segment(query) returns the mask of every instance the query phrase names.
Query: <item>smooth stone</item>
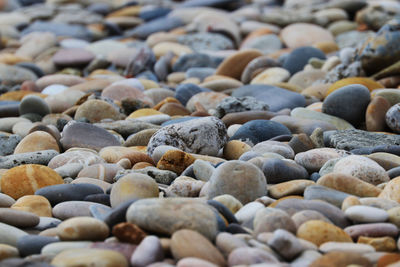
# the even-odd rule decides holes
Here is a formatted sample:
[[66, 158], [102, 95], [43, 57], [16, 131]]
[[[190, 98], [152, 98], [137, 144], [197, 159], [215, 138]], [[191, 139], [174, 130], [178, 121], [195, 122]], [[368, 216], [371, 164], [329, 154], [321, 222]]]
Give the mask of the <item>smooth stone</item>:
[[54, 228], [59, 224], [61, 223], [61, 220], [55, 218], [49, 217], [40, 217], [40, 221], [38, 225], [37, 225], [33, 228], [34, 230], [43, 231], [49, 229]]
[[229, 254], [228, 259], [228, 265], [230, 266], [243, 265], [248, 266], [254, 264], [254, 265], [263, 263], [266, 264], [270, 265], [270, 264], [274, 265], [279, 263], [279, 261], [272, 253], [260, 248], [258, 248], [252, 247], [254, 248], [248, 247], [250, 248], [238, 248], [234, 250]]
[[137, 246], [130, 259], [131, 266], [139, 267], [143, 267], [148, 266], [153, 263], [161, 261], [164, 259], [164, 253], [162, 245], [159, 238], [155, 236], [148, 236], [143, 239], [141, 243]]
[[292, 75], [298, 72], [303, 70], [304, 67], [308, 62], [311, 58], [326, 59], [325, 54], [320, 50], [316, 48], [308, 46], [304, 46], [306, 47], [299, 47], [294, 49], [286, 58], [283, 63], [282, 67], [288, 70]]
[[86, 118], [92, 123], [100, 122], [101, 120], [106, 119], [118, 120], [124, 117], [114, 106], [105, 101], [94, 99], [92, 99], [85, 102], [78, 107], [75, 114], [74, 119], [79, 120], [77, 119]]
[[185, 72], [192, 68], [208, 67], [213, 68], [217, 68], [219, 63], [221, 63], [217, 59], [210, 56], [206, 54], [198, 53], [192, 53], [188, 54], [184, 54], [179, 56], [179, 57], [173, 65], [171, 69], [175, 72]]
[[64, 221], [57, 226], [57, 236], [63, 241], [82, 241], [87, 240], [91, 241], [100, 240], [104, 240], [109, 234], [109, 229], [107, 225], [103, 222], [97, 219], [90, 217], [74, 217], [76, 218], [71, 218]]
[[368, 105], [370, 101], [370, 94], [369, 90], [365, 86], [359, 85], [349, 85], [341, 88], [328, 95], [323, 102], [322, 111], [327, 114], [341, 118], [349, 122], [354, 125], [358, 125], [365, 120], [365, 113]]
[[307, 151], [296, 154], [295, 159], [296, 163], [304, 167], [310, 172], [318, 172], [322, 167], [325, 163], [331, 159], [340, 158], [347, 155], [347, 152], [345, 151], [329, 148], [315, 148], [317, 149], [312, 149]]
[[[302, 108], [299, 107], [292, 110], [290, 114], [292, 117], [302, 119], [309, 119], [323, 121], [327, 122], [333, 125], [339, 130], [353, 129], [355, 128], [351, 124], [344, 120], [340, 118], [333, 116], [320, 112], [314, 111], [310, 109]], [[341, 149], [342, 148], [336, 147], [337, 148]]]
[[376, 162], [381, 166], [387, 171], [389, 170], [400, 166], [400, 157], [392, 154], [390, 153], [380, 152], [376, 152], [378, 153], [373, 153], [369, 155], [368, 156], [368, 157]]
[[272, 238], [268, 241], [268, 245], [276, 251], [278, 251], [281, 256], [288, 260], [291, 260], [297, 257], [304, 249], [301, 243], [296, 237], [296, 236], [291, 233], [287, 231], [282, 229], [279, 229], [274, 231]]
[[3, 79], [3, 83], [11, 86], [23, 83], [24, 81], [28, 81], [30, 80], [34, 81], [37, 80], [37, 77], [33, 72], [23, 68], [22, 67], [12, 66], [0, 63], [0, 72], [2, 75], [2, 77], [6, 77], [8, 78]]
[[341, 159], [335, 165], [333, 171], [336, 172], [350, 175], [358, 178], [366, 182], [376, 185], [390, 180], [385, 170], [378, 164], [374, 161], [366, 157], [356, 155], [352, 155]]
[[15, 247], [17, 247], [17, 241], [24, 236], [28, 235], [27, 233], [17, 228], [4, 223], [0, 223], [0, 240], [1, 244], [4, 244], [9, 245]]
[[196, 85], [191, 83], [186, 83], [188, 84], [181, 84], [176, 87], [175, 92], [175, 96], [173, 96], [177, 99], [185, 106], [191, 97], [199, 93], [208, 91], [208, 88], [207, 90], [200, 87]]
[[226, 232], [222, 232], [221, 234], [220, 232], [216, 238], [215, 244], [216, 242], [216, 247], [222, 252], [225, 257], [229, 255], [234, 249], [242, 247], [248, 247], [247, 243], [241, 239], [237, 237], [232, 234]]
[[55, 65], [59, 67], [79, 67], [84, 66], [91, 62], [94, 58], [94, 56], [91, 52], [81, 48], [71, 48], [65, 49], [65, 48], [57, 51], [54, 55], [52, 59]]
[[93, 242], [87, 241], [64, 241], [60, 242], [57, 242], [51, 243], [47, 245], [42, 248], [41, 253], [44, 255], [54, 255], [54, 256], [60, 253], [65, 250], [74, 249], [89, 248], [92, 243]]
[[[103, 249], [117, 252], [123, 255], [128, 262], [129, 262], [130, 258], [132, 254], [135, 250], [136, 246], [132, 244], [116, 242], [116, 240], [112, 238], [111, 239], [103, 242], [95, 242], [90, 245], [90, 248], [99, 249]], [[106, 241], [111, 241], [109, 242]]]
[[382, 192], [379, 188], [361, 180], [353, 176], [339, 173], [332, 173], [324, 175], [318, 179], [317, 184], [343, 192], [357, 196], [362, 197], [376, 197]]
[[112, 234], [120, 241], [137, 245], [146, 237], [146, 233], [134, 224], [124, 222], [116, 225], [112, 228]]
[[52, 75], [47, 75], [40, 78], [36, 81], [36, 85], [42, 90], [51, 85], [56, 84], [67, 86], [72, 86], [83, 83], [86, 81], [82, 78], [74, 75], [62, 74], [50, 74]]
[[112, 183], [114, 178], [118, 171], [122, 170], [124, 168], [118, 164], [110, 164], [106, 163], [108, 164], [95, 164], [81, 168], [80, 172], [75, 176], [79, 178], [81, 177], [83, 178], [88, 177], [100, 180], [108, 183]]
[[266, 120], [253, 120], [248, 122], [247, 122], [240, 127], [230, 139], [233, 140], [238, 140], [238, 139], [250, 141], [253, 145], [267, 140], [280, 135], [290, 135], [291, 133], [289, 129], [285, 126], [277, 122], [270, 121]]
[[385, 120], [385, 116], [387, 112], [390, 108], [391, 107], [389, 102], [384, 98], [380, 96], [374, 96], [368, 106], [365, 114], [366, 128], [369, 131], [384, 131], [386, 127]]
[[113, 186], [111, 190], [110, 197], [111, 206], [115, 207], [126, 201], [131, 199], [142, 198], [151, 198], [158, 197], [158, 187], [156, 182], [149, 176], [142, 174], [137, 173], [135, 174], [130, 174], [126, 175], [119, 179]]
[[159, 170], [159, 169], [155, 167], [150, 166], [140, 169], [132, 170], [127, 172], [121, 171], [116, 175], [114, 179], [117, 180], [125, 175], [132, 173], [134, 174], [138, 173], [139, 174], [144, 174], [150, 177], [156, 181], [158, 183], [168, 185], [172, 183], [177, 177], [178, 175], [175, 173], [171, 171], [165, 170]]
[[[218, 109], [218, 105], [223, 101], [228, 98], [228, 95], [218, 92], [201, 92], [197, 94], [192, 96], [186, 104], [186, 107], [189, 111], [194, 112], [197, 110], [196, 105], [201, 104], [207, 112], [211, 109]], [[206, 87], [206, 84], [202, 86]], [[221, 118], [221, 116], [217, 116], [217, 117]], [[210, 87], [207, 88], [211, 88], [211, 85]]]
[[40, 114], [38, 115], [44, 116], [50, 113], [50, 109], [48, 105], [44, 100], [44, 99], [38, 96], [34, 95], [26, 95], [21, 101], [19, 107], [19, 111], [20, 115], [31, 113]]
[[4, 260], [10, 258], [16, 258], [19, 256], [19, 252], [17, 248], [6, 244], [0, 244], [0, 261], [3, 261], [4, 264]]
[[308, 266], [313, 262], [320, 257], [321, 257], [321, 254], [318, 252], [314, 250], [305, 250], [293, 261], [292, 261], [291, 265], [294, 267]]
[[278, 229], [283, 229], [288, 231], [292, 233], [296, 233], [296, 226], [294, 222], [289, 215], [285, 212], [279, 209], [271, 208], [262, 208], [257, 211], [254, 218], [253, 223], [254, 233], [256, 236], [261, 233], [268, 232], [273, 232]]
[[36, 216], [52, 217], [52, 209], [50, 203], [45, 197], [34, 195], [29, 195], [18, 198], [18, 199], [11, 207], [12, 209], [29, 212], [38, 215]]
[[66, 201], [60, 203], [53, 207], [53, 216], [61, 220], [65, 220], [73, 217], [82, 216], [92, 216], [90, 209], [90, 206], [95, 205], [93, 206], [103, 207], [106, 209], [110, 209], [107, 206], [93, 202], [83, 201]]
[[16, 227], [21, 228], [25, 228], [32, 227], [36, 226], [39, 222], [39, 218], [40, 217], [35, 214], [29, 212], [18, 210], [17, 210], [10, 208], [0, 208], [0, 222]]
[[337, 242], [352, 242], [351, 238], [345, 231], [338, 227], [329, 223], [317, 220], [311, 220], [304, 223], [298, 228], [297, 233], [297, 237], [307, 240], [313, 243], [318, 246], [326, 242], [332, 241]]
[[389, 217], [388, 213], [385, 210], [377, 208], [359, 205], [355, 205], [350, 207], [346, 209], [345, 213], [348, 219], [352, 220], [353, 222], [362, 223], [374, 223], [385, 222]]
[[60, 153], [60, 149], [58, 144], [55, 138], [50, 134], [44, 131], [34, 131], [23, 138], [18, 144], [15, 148], [14, 153], [15, 154], [19, 154], [24, 153], [41, 151], [46, 150], [54, 150]]
[[397, 207], [400, 205], [396, 201], [388, 199], [376, 197], [367, 197], [365, 198], [360, 198], [359, 200], [362, 206], [363, 205], [370, 206], [383, 209], [386, 210], [388, 210], [395, 207]]
[[318, 220], [323, 221], [328, 223], [332, 223], [330, 220], [321, 213], [317, 211], [313, 210], [304, 210], [297, 212], [291, 216], [292, 219], [295, 224], [297, 229], [304, 223], [311, 220]]
[[99, 163], [105, 163], [105, 161], [93, 150], [81, 148], [81, 149], [74, 150], [70, 150], [63, 153], [55, 156], [48, 162], [48, 166], [53, 169], [55, 169], [64, 165], [72, 163], [78, 163], [84, 165], [82, 166], [86, 166]]
[[290, 48], [294, 48], [304, 46], [312, 45], [319, 42], [324, 41], [334, 42], [334, 39], [331, 33], [325, 29], [319, 26], [313, 24], [305, 23], [295, 23], [285, 27], [281, 32], [280, 36], [285, 44]]
[[226, 263], [224, 257], [208, 239], [197, 232], [192, 230], [184, 229], [177, 231], [172, 235], [171, 242], [171, 250], [172, 254], [176, 260], [179, 260], [188, 257], [193, 257], [203, 259], [218, 265], [225, 265]]
[[238, 88], [233, 91], [232, 96], [237, 97], [241, 97], [250, 96], [254, 97], [259, 101], [266, 103], [269, 107], [269, 110], [275, 112], [283, 109], [288, 108], [292, 109], [298, 107], [305, 107], [306, 103], [304, 96], [298, 93], [290, 91], [285, 89], [270, 85], [251, 84], [253, 85], [246, 85]]
[[107, 267], [115, 266], [128, 267], [129, 265], [125, 257], [121, 253], [113, 251], [102, 249], [98, 249], [80, 248], [78, 249], [71, 249], [65, 250], [55, 256], [51, 262], [52, 265], [57, 266], [81, 265], [82, 266], [99, 265]]
[[246, 50], [244, 51], [240, 51], [226, 58], [218, 67], [216, 71], [217, 76], [218, 75], [222, 75], [231, 77], [239, 80], [244, 69], [249, 62], [255, 58], [260, 56], [262, 55], [260, 51], [254, 50]]
[[252, 164], [240, 161], [230, 161], [220, 165], [213, 173], [210, 178], [208, 189], [205, 193], [209, 199], [218, 196], [218, 195], [229, 194], [238, 199], [241, 203], [245, 204], [267, 194], [266, 181], [265, 177], [260, 170], [253, 165]]
[[126, 98], [142, 100], [144, 102], [152, 106], [153, 105], [153, 101], [143, 93], [143, 90], [141, 90], [142, 85], [135, 86], [135, 87], [123, 84], [117, 84], [113, 83], [102, 90], [101, 96], [110, 98], [114, 100], [121, 101]]
[[350, 226], [345, 228], [344, 231], [348, 233], [354, 240], [357, 240], [359, 236], [377, 237], [381, 237], [388, 236], [395, 237], [397, 236], [399, 231], [397, 227], [393, 224], [389, 223], [369, 223], [365, 224], [359, 224]]
[[225, 194], [213, 198], [213, 200], [217, 201], [221, 203], [230, 210], [234, 214], [243, 207], [243, 204], [238, 200], [232, 196], [227, 194]]
[[53, 22], [39, 21], [35, 21], [22, 31], [23, 36], [33, 32], [49, 32], [53, 33], [57, 36], [69, 36], [75, 38], [87, 40], [91, 40], [91, 35], [88, 29], [82, 25], [71, 25], [64, 23]]
[[396, 242], [394, 238], [390, 237], [373, 238], [365, 237], [361, 237], [357, 240], [358, 244], [363, 244], [371, 246], [377, 251], [388, 252], [395, 251], [397, 248]]
[[278, 154], [288, 159], [293, 159], [295, 154], [292, 148], [287, 144], [277, 141], [264, 141], [257, 144], [251, 148], [251, 151], [257, 153], [261, 155], [272, 153]]
[[152, 34], [158, 32], [163, 31], [167, 31], [172, 30], [179, 27], [183, 25], [183, 23], [179, 18], [171, 17], [161, 17], [140, 25], [131, 30], [127, 31], [126, 34], [127, 36], [140, 38], [141, 39], [145, 39]]
[[78, 174], [83, 168], [84, 166], [78, 163], [71, 163], [54, 169], [61, 177], [65, 178], [67, 177], [76, 178]]
[[205, 182], [209, 181], [213, 174], [215, 170], [214, 166], [210, 163], [206, 161], [199, 159], [198, 159], [194, 161], [193, 166], [193, 170], [194, 174], [198, 180], [205, 181]]
[[246, 42], [241, 44], [241, 49], [254, 49], [258, 50], [264, 54], [270, 54], [275, 52], [281, 49], [282, 47], [282, 43], [280, 39], [277, 35], [273, 34], [268, 34], [264, 35], [261, 35], [261, 36], [250, 39]]
[[341, 207], [344, 200], [350, 195], [346, 193], [332, 189], [323, 186], [317, 185], [312, 185], [308, 187], [307, 187], [304, 192], [304, 199], [307, 200], [321, 200], [334, 205], [338, 207], [339, 208]]
[[271, 184], [276, 184], [290, 181], [296, 179], [308, 179], [309, 175], [306, 169], [300, 165], [296, 164], [295, 161], [284, 159], [284, 160], [276, 158], [272, 158], [266, 160], [262, 165], [262, 170], [265, 176], [268, 183]]
[[[212, 240], [214, 239], [217, 233], [217, 218], [212, 208], [202, 202], [202, 201], [190, 199], [175, 199], [142, 199], [137, 201], [130, 206], [126, 214], [128, 222], [134, 223], [144, 230], [157, 233], [171, 235], [176, 231], [185, 228], [195, 230]], [[164, 221], [162, 225], [155, 223], [158, 221]], [[157, 220], [153, 220], [152, 216], [156, 216]]]
[[116, 146], [120, 145], [117, 139], [112, 134], [105, 130], [99, 127], [86, 123], [71, 121], [64, 128], [62, 137], [60, 141], [64, 149], [66, 150], [73, 147], [80, 147], [92, 149], [98, 151], [102, 148], [108, 146]]
[[77, 201], [84, 200], [85, 197], [92, 194], [96, 194], [103, 193], [103, 189], [98, 186], [91, 184], [62, 184], [60, 185], [48, 186], [40, 189], [35, 192], [35, 195], [39, 195], [44, 197], [49, 200], [52, 206], [54, 206], [61, 202], [68, 201], [72, 201], [76, 200]]
[[184, 151], [174, 150], [173, 150], [165, 152], [162, 157], [160, 159], [157, 164], [157, 168], [163, 170], [167, 170], [172, 171], [178, 174], [179, 175], [188, 167], [194, 163], [195, 159], [191, 154], [183, 152]]
[[325, 243], [320, 245], [319, 248], [320, 251], [326, 254], [327, 253], [334, 251], [351, 252], [356, 253], [363, 254], [371, 252], [375, 252], [375, 248], [371, 246], [366, 244], [358, 244], [360, 243], [354, 244], [350, 243], [338, 242], [327, 242]]
[[16, 201], [14, 199], [7, 195], [3, 193], [0, 193], [0, 207], [3, 208], [7, 208], [12, 206]]
[[58, 184], [62, 184], [63, 182], [62, 178], [55, 171], [48, 167], [40, 165], [34, 164], [27, 164], [21, 166], [15, 167], [10, 169], [3, 174], [1, 180], [1, 186], [2, 192], [16, 199], [23, 196], [28, 195], [32, 195], [38, 189], [46, 186]]
[[396, 177], [388, 182], [385, 186], [381, 193], [379, 194], [379, 198], [391, 200], [400, 203], [400, 199], [398, 195], [399, 190], [400, 178], [400, 177]]
[[[177, 262], [177, 267], [216, 267], [219, 265], [216, 265], [208, 261], [197, 258], [191, 257], [187, 257]], [[165, 264], [165, 267], [172, 267], [170, 266], [166, 266]], [[156, 266], [155, 266], [153, 267], [158, 267]]]
[[295, 195], [302, 195], [307, 187], [316, 184], [312, 181], [308, 180], [292, 180], [294, 181], [290, 181], [281, 183], [274, 185], [270, 185], [268, 189], [268, 194], [272, 197], [278, 199], [286, 196]]
[[324, 215], [336, 225], [343, 228], [349, 225], [349, 222], [342, 211], [342, 210], [331, 204], [321, 201], [312, 200], [292, 199], [285, 199], [276, 204], [275, 208], [281, 209], [285, 211], [290, 215], [292, 215], [297, 212], [304, 210], [312, 210], [317, 211]]
[[369, 260], [365, 257], [364, 256], [359, 254], [360, 253], [345, 252], [341, 251], [342, 252], [335, 251], [334, 252], [330, 252], [318, 258], [310, 264], [310, 267], [315, 267], [328, 264], [328, 265], [335, 266], [347, 266], [353, 264], [364, 266], [369, 266], [367, 267], [373, 266]]
[[[200, 119], [190, 120], [185, 122], [173, 124], [165, 126], [153, 135], [149, 142], [147, 149], [149, 154], [151, 155], [156, 147], [162, 145], [172, 145], [186, 152], [200, 154], [207, 154], [213, 156], [217, 154], [220, 148], [224, 146], [227, 140], [226, 132], [226, 128], [222, 121], [214, 117], [205, 117]], [[197, 141], [193, 142], [193, 137]]]
[[18, 239], [17, 246], [19, 252], [22, 257], [25, 257], [36, 254], [40, 254], [43, 247], [49, 244], [60, 241], [59, 240], [59, 239], [55, 237], [51, 237], [35, 235], [27, 235]]

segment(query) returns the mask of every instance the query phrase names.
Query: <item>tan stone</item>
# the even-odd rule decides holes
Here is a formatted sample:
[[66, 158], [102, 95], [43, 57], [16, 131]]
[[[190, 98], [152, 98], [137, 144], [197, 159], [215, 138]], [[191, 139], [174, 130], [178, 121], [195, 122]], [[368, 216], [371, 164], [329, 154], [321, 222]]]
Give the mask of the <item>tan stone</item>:
[[147, 162], [153, 164], [153, 160], [145, 153], [138, 150], [133, 147], [111, 146], [110, 147], [106, 147], [100, 150], [99, 155], [105, 160], [110, 163], [116, 163], [122, 159], [125, 158], [129, 159], [132, 165], [134, 165], [139, 162]]
[[193, 53], [192, 49], [187, 46], [178, 43], [166, 41], [165, 42], [161, 42], [157, 44], [152, 48], [154, 53], [157, 58], [159, 58], [167, 53], [171, 51], [173, 53], [178, 56], [185, 54]]
[[317, 184], [357, 196], [362, 197], [375, 197], [379, 195], [383, 191], [375, 186], [369, 183], [363, 181], [353, 176], [345, 174], [339, 173], [330, 173], [325, 175], [318, 179]]
[[257, 50], [243, 50], [245, 51], [240, 51], [226, 58], [219, 66], [216, 72], [216, 75], [223, 75], [231, 77], [240, 80], [241, 76], [242, 73], [244, 69], [250, 61], [257, 57], [262, 56], [261, 52]]
[[341, 206], [342, 211], [344, 211], [348, 208], [352, 206], [358, 205], [362, 205], [359, 199], [360, 198], [358, 198], [354, 196], [348, 196], [347, 199], [346, 197], [342, 203], [342, 208]]
[[68, 219], [64, 221], [57, 226], [57, 234], [61, 241], [82, 241], [84, 240], [93, 241], [97, 240], [101, 241], [108, 237], [109, 233], [109, 229], [107, 225], [102, 221], [98, 219], [90, 217], [85, 217], [76, 217]]
[[19, 256], [19, 252], [17, 248], [10, 245], [4, 244], [0, 244], [0, 261], [1, 261], [8, 258], [15, 258]]
[[397, 202], [400, 203], [400, 177], [397, 177], [389, 181], [383, 190], [379, 195], [378, 197], [381, 198], [392, 200]]
[[294, 180], [277, 184], [269, 186], [268, 189], [268, 193], [271, 197], [276, 198], [278, 199], [286, 196], [295, 195], [301, 195], [303, 194], [305, 189], [309, 186], [315, 184], [315, 182], [308, 180], [298, 179], [300, 180]]
[[380, 152], [376, 152], [378, 153], [373, 153], [369, 155], [366, 156], [376, 162], [386, 170], [386, 171], [396, 167], [400, 166], [400, 157], [396, 155], [390, 153]]
[[53, 136], [46, 132], [42, 131], [36, 131], [31, 133], [24, 137], [21, 141], [16, 147], [13, 154], [17, 154], [29, 152], [34, 152], [43, 150], [47, 150], [51, 149], [60, 152], [60, 150], [56, 140], [55, 140]]
[[297, 237], [307, 240], [313, 243], [318, 246], [326, 242], [332, 241], [337, 242], [353, 242], [351, 237], [342, 229], [332, 224], [323, 221], [317, 220], [311, 220], [304, 223], [298, 228], [297, 233]]
[[370, 245], [375, 248], [376, 251], [391, 252], [396, 250], [397, 249], [396, 242], [394, 238], [386, 236], [387, 237], [380, 237], [376, 238], [372, 237], [360, 236], [358, 239], [357, 243]]
[[11, 207], [13, 209], [29, 212], [33, 213], [41, 217], [52, 217], [52, 208], [50, 202], [45, 197], [38, 195], [27, 195], [18, 199]]
[[32, 164], [28, 164], [15, 167], [10, 169], [2, 175], [1, 182], [1, 186], [2, 192], [16, 199], [26, 195], [33, 195], [35, 191], [43, 187], [53, 185], [59, 184], [63, 184], [64, 182], [60, 175], [52, 169], [48, 167], [42, 165]]
[[81, 248], [77, 249], [69, 249], [62, 252], [57, 255], [51, 262], [52, 265], [57, 266], [91, 266], [114, 267], [128, 267], [129, 265], [125, 257], [121, 253], [114, 251], [110, 250], [98, 249]]
[[185, 169], [195, 161], [195, 159], [191, 154], [178, 150], [170, 150], [163, 154], [163, 155], [157, 164], [157, 168], [163, 170], [169, 170], [174, 172], [178, 174], [178, 175], [182, 173]]
[[236, 160], [244, 153], [250, 150], [251, 148], [249, 145], [239, 140], [230, 140], [225, 146], [223, 150], [223, 154], [225, 159], [230, 160]]

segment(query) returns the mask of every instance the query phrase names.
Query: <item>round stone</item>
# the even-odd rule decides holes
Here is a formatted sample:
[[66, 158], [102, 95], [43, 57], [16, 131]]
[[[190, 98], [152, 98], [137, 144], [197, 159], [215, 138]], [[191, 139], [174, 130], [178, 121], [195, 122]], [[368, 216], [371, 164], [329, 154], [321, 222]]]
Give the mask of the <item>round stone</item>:
[[319, 26], [313, 24], [303, 23], [295, 23], [286, 27], [281, 31], [280, 36], [284, 43], [290, 48], [294, 48], [304, 46], [308, 46], [322, 41], [329, 42], [335, 42], [333, 35], [327, 30]]
[[118, 112], [116, 108], [110, 104], [104, 101], [100, 100], [92, 99], [94, 100], [89, 100], [84, 103], [77, 108], [74, 119], [87, 118], [91, 123], [99, 122], [103, 119], [109, 119], [118, 120], [122, 118], [122, 114]]
[[327, 96], [323, 102], [322, 111], [327, 114], [341, 118], [357, 126], [365, 120], [365, 113], [368, 105], [370, 101], [370, 93], [367, 87], [360, 85], [348, 85], [336, 90], [332, 93]]
[[111, 206], [115, 207], [124, 202], [131, 199], [140, 198], [147, 198], [158, 197], [159, 192], [157, 184], [154, 179], [147, 175], [138, 173], [126, 175], [119, 179], [113, 186], [111, 190], [110, 197]]
[[67, 49], [61, 49], [56, 52], [52, 58], [55, 65], [59, 67], [81, 67], [86, 65], [91, 62], [94, 58], [94, 54], [87, 50], [80, 48], [69, 48]]
[[50, 134], [46, 132], [42, 131], [34, 131], [23, 138], [16, 147], [13, 154], [17, 154], [29, 152], [33, 152], [45, 150], [54, 150], [60, 153], [60, 149], [57, 142], [54, 137]]
[[36, 95], [28, 95], [24, 97], [20, 103], [19, 108], [19, 114], [21, 115], [31, 113], [40, 114], [38, 115], [44, 116], [50, 113], [50, 109], [48, 104], [47, 104], [43, 98]]
[[41, 188], [46, 186], [58, 184], [62, 184], [63, 180], [60, 175], [50, 168], [45, 166], [33, 164], [27, 164], [16, 167], [10, 169], [3, 174], [1, 180], [1, 186], [2, 192], [16, 199], [26, 195], [33, 195], [35, 191]]
[[207, 197], [211, 199], [219, 195], [228, 194], [234, 197], [244, 204], [253, 201], [259, 197], [266, 195], [267, 186], [265, 177], [261, 171], [255, 166], [249, 163], [236, 160], [233, 160], [222, 164], [215, 170], [210, 178], [208, 189], [206, 192]]
[[27, 196], [20, 197], [11, 207], [12, 209], [24, 211], [29, 212], [41, 217], [52, 217], [52, 208], [50, 203], [45, 197], [36, 195], [25, 195]]
[[293, 50], [286, 58], [283, 64], [283, 68], [287, 69], [292, 75], [298, 72], [303, 70], [304, 66], [309, 63], [308, 62], [311, 58], [326, 59], [325, 54], [320, 50], [316, 48], [308, 46], [304, 46], [306, 47], [300, 47]]

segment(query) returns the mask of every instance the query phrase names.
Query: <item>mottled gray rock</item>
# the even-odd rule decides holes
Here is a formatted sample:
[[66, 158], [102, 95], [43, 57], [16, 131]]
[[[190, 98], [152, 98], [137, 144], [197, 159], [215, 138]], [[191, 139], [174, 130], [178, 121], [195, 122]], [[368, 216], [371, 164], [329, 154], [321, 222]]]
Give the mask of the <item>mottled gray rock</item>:
[[138, 173], [145, 174], [151, 177], [158, 183], [170, 185], [177, 177], [177, 174], [171, 171], [157, 169], [159, 168], [149, 166], [149, 167], [144, 168], [135, 170], [122, 170], [118, 171], [114, 179], [116, 181], [120, 178], [130, 173]]
[[287, 260], [291, 260], [293, 259], [303, 251], [303, 247], [300, 241], [296, 237], [296, 236], [289, 232], [283, 229], [279, 229], [275, 231], [274, 232], [272, 238], [268, 241], [268, 245], [271, 247]]
[[168, 125], [162, 128], [153, 135], [149, 142], [147, 149], [151, 156], [155, 148], [161, 145], [169, 145], [181, 149], [186, 152], [200, 154], [204, 154], [213, 156], [217, 155], [220, 149], [224, 146], [227, 141], [226, 127], [223, 122], [215, 117], [204, 117], [199, 119], [195, 119], [179, 123]]
[[30, 152], [13, 155], [11, 155], [4, 157], [0, 158], [0, 169], [7, 169], [15, 167], [20, 165], [27, 164], [34, 164], [47, 165], [50, 161], [53, 158], [59, 154], [57, 151], [53, 150], [42, 150], [44, 151]]
[[215, 116], [221, 118], [225, 115], [229, 113], [246, 111], [255, 110], [269, 110], [269, 106], [266, 103], [259, 101], [254, 97], [249, 96], [245, 96], [243, 97], [227, 97], [225, 98], [217, 105], [216, 110]]
[[351, 129], [347, 130], [336, 131], [329, 136], [329, 140], [331, 145], [332, 146], [339, 149], [349, 150], [366, 147], [372, 147], [382, 145], [400, 145], [400, 135], [393, 135], [378, 133], [364, 131], [362, 130]]
[[209, 50], [214, 51], [234, 49], [233, 41], [221, 34], [215, 33], [196, 33], [194, 34], [188, 34], [182, 35], [178, 37], [178, 42], [188, 46], [197, 52], [205, 51]]
[[5, 156], [13, 154], [15, 148], [21, 140], [22, 139], [21, 136], [17, 135], [8, 135], [0, 134], [0, 156]]

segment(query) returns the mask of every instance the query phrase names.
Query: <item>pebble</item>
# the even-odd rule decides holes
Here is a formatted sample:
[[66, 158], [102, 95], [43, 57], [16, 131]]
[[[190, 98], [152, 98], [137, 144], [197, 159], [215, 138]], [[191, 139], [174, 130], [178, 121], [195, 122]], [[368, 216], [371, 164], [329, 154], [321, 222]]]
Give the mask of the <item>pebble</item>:
[[44, 131], [34, 131], [23, 138], [14, 149], [14, 154], [18, 154], [46, 150], [54, 150], [60, 153], [60, 149], [56, 139], [50, 134]]
[[352, 242], [351, 237], [344, 231], [340, 228], [329, 223], [317, 220], [311, 220], [304, 223], [298, 228], [297, 233], [297, 237], [307, 240], [313, 243], [318, 246], [326, 242], [334, 241], [335, 242]]
[[40, 217], [35, 214], [29, 212], [18, 210], [17, 210], [10, 208], [0, 208], [0, 222], [13, 226], [21, 228], [27, 228], [36, 226], [39, 222], [39, 218]]
[[97, 219], [90, 217], [74, 217], [76, 218], [71, 218], [64, 221], [58, 225], [56, 230], [57, 232], [57, 236], [63, 241], [79, 241], [90, 240], [88, 241], [104, 240], [109, 234], [109, 229], [107, 225], [103, 222]]
[[396, 226], [390, 223], [367, 223], [365, 224], [358, 224], [351, 226], [345, 228], [344, 231], [350, 235], [354, 240], [357, 240], [360, 236], [377, 237], [382, 237], [387, 236], [396, 237], [398, 233], [398, 230]]
[[[181, 229], [188, 229], [195, 230], [211, 240], [213, 240], [217, 233], [217, 218], [212, 209], [201, 201], [188, 199], [170, 198], [172, 199], [143, 199], [137, 201], [130, 206], [126, 214], [127, 221], [138, 225], [141, 229], [158, 233], [170, 235]], [[161, 225], [151, 218], [151, 216], [155, 216], [160, 220], [167, 222], [167, 223]]]
[[21, 230], [16, 227], [3, 223], [0, 222], [0, 239], [1, 243], [15, 247], [17, 246], [17, 241], [24, 236], [28, 235], [26, 232]]
[[76, 265], [98, 265], [100, 264], [107, 267], [116, 266], [126, 267], [129, 266], [127, 261], [121, 253], [103, 249], [78, 248], [74, 249], [68, 249], [56, 255], [50, 263], [55, 266]]
[[45, 166], [34, 164], [28, 164], [15, 167], [10, 169], [3, 174], [1, 180], [1, 186], [2, 192], [16, 199], [26, 195], [31, 195], [37, 190], [41, 188], [46, 186], [58, 184], [62, 184], [63, 182], [62, 178], [53, 170], [50, 168]]
[[135, 266], [142, 267], [147, 266], [155, 262], [162, 261], [164, 258], [164, 253], [160, 239], [155, 236], [147, 236], [136, 248], [130, 259], [131, 266]]
[[38, 195], [27, 195], [17, 199], [12, 205], [11, 208], [17, 210], [29, 212], [41, 217], [52, 217], [52, 208], [50, 203], [48, 199], [42, 196]]
[[213, 198], [220, 195], [227, 194], [231, 195], [239, 200], [241, 203], [246, 204], [266, 194], [267, 188], [267, 180], [260, 170], [252, 164], [239, 161], [230, 161], [220, 165], [212, 174], [208, 183], [209, 183], [207, 190], [202, 189], [201, 195], [204, 194], [209, 198]]
[[345, 210], [346, 217], [355, 222], [362, 223], [370, 223], [385, 222], [389, 217], [388, 213], [385, 210], [377, 208], [359, 205], [355, 205], [350, 207]]

